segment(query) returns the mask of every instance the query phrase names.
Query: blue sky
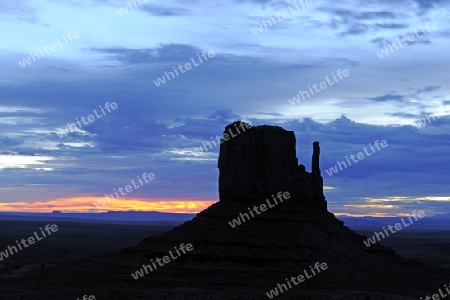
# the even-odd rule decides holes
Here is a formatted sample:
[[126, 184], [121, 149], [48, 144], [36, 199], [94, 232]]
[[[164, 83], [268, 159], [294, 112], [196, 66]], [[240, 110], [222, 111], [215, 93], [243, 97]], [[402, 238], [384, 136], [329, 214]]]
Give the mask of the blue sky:
[[[142, 1], [134, 6], [126, 1], [18, 1], [2, 4], [0, 11], [0, 64], [0, 210], [46, 210], [59, 209], [86, 211], [95, 209], [82, 201], [83, 208], [76, 206], [77, 200], [99, 198], [147, 172], [154, 172], [156, 179], [121, 199], [140, 200], [152, 204], [164, 202], [169, 212], [171, 201], [178, 201], [175, 211], [193, 211], [199, 201], [218, 201], [217, 147], [200, 156], [194, 156], [191, 151], [217, 135], [221, 135], [225, 126], [233, 121], [242, 120], [255, 125], [277, 125], [296, 132], [298, 160], [310, 170], [311, 144], [317, 139], [321, 144], [321, 166], [330, 212], [358, 215], [376, 215], [409, 214], [415, 209], [423, 209], [429, 214], [450, 213], [449, 162], [450, 99], [448, 65], [450, 2], [434, 0], [368, 0], [335, 2], [314, 0], [302, 9], [298, 2], [229, 0], [215, 1]], [[386, 140], [389, 146], [330, 177], [324, 171], [351, 154], [355, 155], [376, 140]], [[117, 104], [117, 108], [61, 138], [57, 134], [66, 126], [103, 108], [107, 102]], [[344, 70], [350, 74], [292, 106], [288, 100], [316, 85]], [[193, 60], [199, 64], [158, 87], [153, 82], [180, 64], [184, 66]], [[255, 27], [296, 5], [300, 10], [254, 34]], [[415, 40], [380, 58], [381, 50], [412, 34]], [[54, 44], [62, 44], [34, 61], [28, 56]], [[200, 64], [197, 55], [205, 51], [213, 51], [214, 57]], [[416, 123], [430, 115], [438, 116], [419, 128]], [[119, 209], [112, 202], [108, 209]]]

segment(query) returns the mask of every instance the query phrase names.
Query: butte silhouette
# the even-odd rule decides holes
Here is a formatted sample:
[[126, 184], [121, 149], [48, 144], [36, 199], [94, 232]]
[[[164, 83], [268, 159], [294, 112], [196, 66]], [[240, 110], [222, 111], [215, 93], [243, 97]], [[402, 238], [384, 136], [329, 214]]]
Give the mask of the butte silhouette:
[[[165, 256], [169, 251], [182, 243], [191, 243], [195, 249], [153, 272], [150, 272], [135, 282], [162, 292], [171, 290], [173, 296], [179, 287], [189, 288], [193, 295], [203, 295], [207, 299], [267, 299], [266, 293], [293, 276], [297, 276], [318, 262], [326, 262], [328, 269], [313, 277], [280, 293], [277, 299], [350, 299], [416, 299], [430, 289], [429, 282], [435, 277], [437, 286], [441, 284], [436, 271], [431, 272], [419, 263], [409, 261], [400, 257], [392, 250], [377, 244], [367, 248], [362, 241], [367, 238], [352, 231], [327, 210], [327, 204], [323, 191], [323, 181], [320, 169], [320, 150], [319, 141], [312, 144], [311, 172], [306, 171], [305, 165], [298, 165], [296, 154], [296, 138], [294, 132], [275, 126], [242, 126], [241, 122], [235, 122], [225, 127], [224, 135], [229, 133], [232, 137], [221, 141], [218, 161], [219, 175], [219, 201], [200, 213], [193, 219], [160, 236], [146, 239], [136, 247], [124, 249], [120, 256], [127, 255], [130, 263], [140, 261], [131, 272], [149, 263], [150, 258]], [[253, 208], [266, 204], [266, 211], [258, 213]], [[289, 192], [289, 199], [280, 199], [280, 193]], [[244, 131], [237, 128], [249, 128]]]
[[[367, 247], [362, 242], [367, 238], [350, 230], [327, 209], [319, 163], [320, 149], [318, 142], [314, 142], [312, 149], [311, 172], [306, 171], [305, 165], [298, 165], [296, 154], [296, 140], [294, 132], [275, 126], [258, 126], [235, 132], [242, 122], [236, 122], [225, 127], [224, 133], [234, 132], [232, 137], [221, 141], [218, 163], [219, 173], [219, 201], [198, 214], [195, 218], [161, 235], [145, 239], [139, 244], [109, 255], [97, 257], [74, 264], [62, 265], [43, 271], [32, 277], [15, 282], [17, 287], [27, 284], [34, 291], [30, 299], [48, 299], [40, 296], [45, 290], [45, 286], [51, 286], [55, 295], [84, 295], [88, 284], [90, 293], [98, 299], [268, 299], [267, 292], [286, 283], [291, 278], [310, 270], [318, 262], [327, 264], [328, 268], [303, 282], [279, 293], [276, 299], [416, 299], [443, 285], [448, 271], [428, 267], [420, 263], [401, 258], [392, 250], [377, 244]], [[169, 252], [178, 253], [162, 266], [155, 264], [156, 258], [167, 256]], [[191, 244], [193, 249], [181, 254], [181, 244]], [[133, 277], [137, 270], [141, 270], [143, 276]]]

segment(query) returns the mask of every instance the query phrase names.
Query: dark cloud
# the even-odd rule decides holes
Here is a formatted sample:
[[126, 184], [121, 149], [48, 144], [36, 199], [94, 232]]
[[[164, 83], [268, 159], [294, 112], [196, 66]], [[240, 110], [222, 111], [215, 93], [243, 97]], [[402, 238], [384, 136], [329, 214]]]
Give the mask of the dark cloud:
[[384, 24], [376, 24], [375, 26], [379, 27], [377, 28], [388, 29], [400, 29], [407, 28], [410, 26], [407, 24], [389, 23], [386, 23]]
[[422, 93], [435, 91], [441, 88], [441, 86], [434, 85], [432, 86], [426, 86], [422, 89], [417, 90], [418, 95], [419, 94]]
[[23, 0], [17, 0], [15, 1], [2, 1], [0, 12], [0, 15], [4, 15], [3, 19], [4, 18], [14, 19], [18, 21], [22, 21], [30, 23], [38, 23], [39, 19], [37, 16], [37, 9], [33, 7], [28, 4], [29, 1]]
[[381, 48], [383, 48], [387, 46], [391, 43], [390, 41], [384, 38], [383, 38], [379, 37], [381, 38], [376, 38], [371, 40], [371, 42], [376, 44]]
[[389, 114], [388, 115], [396, 117], [400, 117], [402, 118], [409, 119], [413, 118], [417, 119], [421, 116], [417, 114], [403, 113], [391, 113]]
[[340, 31], [339, 36], [358, 35], [362, 35], [382, 29], [400, 29], [409, 27], [409, 25], [404, 23], [386, 23], [380, 21], [389, 20], [397, 20], [405, 14], [401, 13], [389, 12], [383, 11], [361, 12], [356, 10], [342, 9], [343, 8], [335, 9], [324, 8], [323, 10], [329, 13], [332, 18], [332, 22], [330, 23], [330, 27], [336, 29], [340, 28], [342, 26], [346, 28], [345, 31]]
[[[330, 18], [330, 22], [318, 22], [320, 27], [326, 26], [339, 31], [337, 36], [364, 35], [382, 30], [396, 30], [408, 28], [411, 25], [406, 21], [410, 19], [410, 11], [421, 17], [426, 14], [431, 10], [444, 10], [449, 8], [449, 3], [443, 0], [414, 0], [413, 4], [410, 0], [401, 0], [394, 2], [387, 0], [379, 0], [375, 2], [368, 0], [366, 1], [350, 1], [348, 4], [349, 6], [352, 2], [356, 7], [353, 9], [341, 7], [337, 8], [330, 8], [330, 6], [321, 6], [318, 10], [328, 13]], [[415, 41], [416, 44], [430, 44], [429, 39]], [[365, 5], [370, 5], [372, 11], [361, 11]]]
[[337, 9], [329, 9], [327, 8], [323, 11], [327, 11], [333, 15], [341, 17], [342, 21], [347, 24], [354, 20], [374, 20], [391, 19], [393, 20], [398, 19], [398, 14], [391, 12], [380, 11], [366, 12], [361, 12], [358, 10], [352, 10], [339, 8]]
[[274, 0], [232, 0], [235, 1], [239, 3], [249, 2], [252, 3], [260, 5], [264, 5], [269, 3], [273, 1]]
[[379, 12], [363, 12], [355, 14], [354, 17], [357, 20], [371, 20], [388, 19], [392, 19], [394, 20], [398, 18], [398, 14], [391, 12], [381, 11], [377, 11]]
[[370, 28], [371, 28], [369, 25], [361, 23], [353, 23], [348, 26], [347, 30], [339, 33], [339, 35], [343, 36], [354, 35], [363, 35], [369, 32]]
[[149, 15], [165, 17], [170, 16], [180, 16], [189, 15], [190, 11], [189, 10], [182, 7], [178, 7], [172, 6], [172, 7], [156, 5], [148, 4], [146, 4], [139, 8], [139, 9], [144, 12], [151, 14]]
[[394, 101], [403, 102], [407, 99], [404, 97], [406, 96], [402, 95], [387, 94], [385, 95], [369, 98], [365, 98], [367, 99], [378, 102]]
[[195, 58], [197, 53], [201, 54], [202, 50], [189, 45], [177, 44], [170, 44], [166, 45], [162, 45], [156, 48], [150, 48], [132, 49], [119, 47], [101, 48], [90, 48], [85, 50], [92, 52], [102, 53], [113, 56], [115, 60], [128, 64], [138, 64], [161, 63], [171, 63], [180, 60], [185, 60], [191, 57]]
[[414, 1], [418, 6], [418, 11], [419, 15], [423, 15], [427, 13], [431, 10], [433, 9], [437, 9], [441, 8], [444, 9], [443, 6], [447, 6], [448, 5], [448, 1], [444, 0], [414, 0]]

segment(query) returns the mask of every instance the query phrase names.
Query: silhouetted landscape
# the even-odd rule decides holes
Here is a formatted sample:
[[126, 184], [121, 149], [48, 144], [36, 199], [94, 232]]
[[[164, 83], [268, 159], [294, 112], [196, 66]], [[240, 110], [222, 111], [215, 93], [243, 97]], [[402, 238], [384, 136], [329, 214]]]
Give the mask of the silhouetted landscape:
[[448, 78], [450, 29], [450, 0], [219, 0], [151, 0], [13, 0], [0, 3], [0, 300], [145, 300], [261, 300], [265, 299], [344, 300], [450, 300], [450, 91]]
[[[429, 292], [430, 287], [439, 288], [443, 278], [450, 275], [448, 216], [430, 218], [425, 227], [418, 226], [413, 230], [406, 229], [390, 237], [385, 225], [399, 223], [398, 218], [369, 218], [369, 221], [356, 218], [343, 218], [347, 225], [328, 211], [320, 168], [320, 142], [313, 142], [311, 161], [312, 171], [308, 172], [296, 157], [296, 139], [294, 133], [277, 126], [252, 126], [236, 121], [225, 128], [218, 161], [220, 201], [196, 215], [135, 212], [114, 212], [86, 215], [55, 212], [51, 214], [29, 214], [24, 221], [24, 214], [4, 214], [0, 216], [8, 231], [2, 232], [1, 248], [6, 248], [12, 236], [23, 236], [46, 222], [59, 224], [54, 238], [43, 241], [26, 251], [15, 254], [3, 260], [1, 271], [1, 289], [7, 299], [62, 299], [91, 294], [100, 299], [260, 299], [279, 297], [285, 299], [414, 299]], [[414, 217], [402, 222], [407, 227], [424, 216], [415, 212]], [[232, 133], [239, 127], [246, 129], [226, 141], [226, 132]], [[367, 239], [377, 231], [379, 242], [368, 243]]]

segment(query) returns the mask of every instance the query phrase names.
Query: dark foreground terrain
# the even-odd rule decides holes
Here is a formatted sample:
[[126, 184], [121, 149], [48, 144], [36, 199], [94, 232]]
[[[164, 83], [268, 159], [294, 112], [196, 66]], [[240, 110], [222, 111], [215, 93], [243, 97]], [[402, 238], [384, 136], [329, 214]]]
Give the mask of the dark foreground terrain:
[[[427, 231], [412, 230], [396, 233], [380, 242], [384, 246], [394, 249], [400, 256], [407, 258], [416, 259], [431, 265], [443, 267], [450, 269], [450, 229], [447, 231], [437, 231], [433, 230]], [[355, 229], [355, 231], [363, 235], [372, 236], [375, 231], [380, 231], [380, 228], [367, 228], [364, 230]], [[449, 279], [443, 283], [450, 283], [450, 277]]]
[[[146, 238], [160, 234], [173, 228], [173, 226], [161, 226], [156, 223], [140, 224], [112, 224], [69, 222], [58, 222], [59, 231], [7, 258], [0, 262], [0, 299], [77, 299], [76, 297], [64, 295], [57, 291], [63, 288], [68, 291], [72, 289], [79, 291], [77, 295], [80, 299], [85, 295], [95, 295], [96, 285], [109, 286], [108, 277], [113, 281], [122, 276], [127, 287], [136, 287], [127, 297], [127, 291], [122, 291], [118, 296], [110, 296], [109, 299], [269, 299], [265, 295], [272, 283], [267, 284], [267, 290], [261, 290], [261, 295], [254, 298], [246, 298], [237, 285], [235, 294], [227, 290], [226, 296], [219, 289], [214, 292], [209, 291], [202, 297], [202, 290], [197, 288], [187, 289], [183, 287], [178, 288], [175, 280], [169, 289], [157, 291], [149, 298], [144, 290], [152, 290], [150, 275], [146, 275], [147, 278], [136, 281], [131, 278], [129, 272], [122, 275], [123, 270], [134, 270], [128, 267], [120, 268], [121, 263], [116, 261], [118, 274], [103, 273], [102, 269], [97, 269], [103, 255], [111, 257], [108, 253], [114, 253], [123, 248], [131, 248]], [[450, 268], [450, 231], [405, 231], [387, 237], [381, 244], [393, 249], [403, 257], [420, 261], [432, 266]], [[344, 287], [340, 292], [335, 283], [329, 282], [329, 291], [323, 281], [318, 280], [317, 286], [312, 278], [302, 298], [294, 291], [300, 287], [294, 287], [291, 292], [275, 297], [280, 299], [418, 299], [425, 294], [414, 296], [392, 296], [371, 291], [370, 296], [364, 291], [352, 291], [350, 295]], [[54, 221], [0, 221], [0, 251], [5, 251], [8, 245], [16, 245], [15, 240], [19, 238], [27, 238], [47, 224], [54, 224]], [[98, 283], [88, 279], [83, 284], [83, 278], [78, 275], [90, 272], [103, 275]], [[450, 278], [442, 278], [442, 283], [429, 286], [429, 296], [450, 281]], [[380, 228], [355, 228], [356, 232], [369, 236]], [[247, 282], [251, 281], [251, 270], [247, 273], [235, 273], [236, 278], [244, 277]], [[40, 286], [39, 297], [30, 295], [27, 291], [36, 289], [36, 285]], [[70, 266], [67, 281], [60, 277], [66, 266]], [[274, 282], [282, 283], [282, 277], [273, 274]], [[218, 274], [211, 270], [211, 277], [216, 284]], [[142, 296], [136, 296], [136, 290], [142, 290]], [[56, 279], [61, 286], [51, 286]], [[152, 256], [138, 261], [148, 262]], [[272, 277], [269, 265], [267, 277]], [[112, 284], [110, 290], [120, 289]], [[30, 277], [30, 287], [23, 283], [27, 282]], [[325, 283], [330, 279], [325, 275]], [[73, 282], [73, 278], [78, 278], [78, 282]], [[100, 294], [96, 299], [103, 299]], [[219, 261], [216, 266], [221, 268]], [[216, 268], [211, 265], [206, 268]], [[86, 287], [80, 290], [80, 285]], [[11, 290], [17, 288], [17, 293]], [[93, 255], [98, 258], [92, 260]]]
[[0, 261], [0, 278], [20, 277], [40, 268], [48, 267], [67, 262], [75, 262], [96, 255], [100, 255], [120, 250], [122, 248], [135, 245], [144, 238], [160, 234], [174, 227], [156, 224], [149, 222], [145, 225], [139, 224], [115, 224], [88, 222], [84, 223], [78, 222], [57, 221], [51, 219], [47, 221], [10, 221], [0, 220], [0, 252], [4, 252], [8, 246], [17, 246], [16, 240], [33, 236], [35, 232], [40, 233], [39, 228], [43, 228], [47, 224], [54, 224], [58, 225], [58, 231], [26, 248], [22, 246], [23, 250]]

